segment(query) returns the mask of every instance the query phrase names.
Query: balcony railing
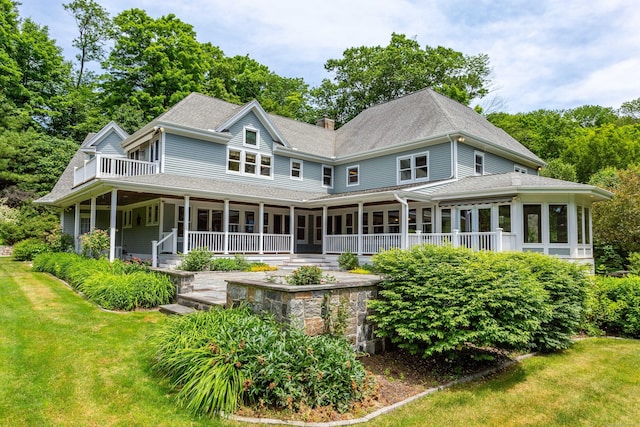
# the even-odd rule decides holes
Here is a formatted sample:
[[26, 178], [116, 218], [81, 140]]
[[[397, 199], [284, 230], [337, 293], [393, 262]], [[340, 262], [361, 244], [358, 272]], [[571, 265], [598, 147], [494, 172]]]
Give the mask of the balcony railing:
[[85, 161], [84, 166], [74, 168], [74, 186], [76, 186], [96, 178], [115, 177], [124, 177], [154, 174], [158, 173], [158, 163], [130, 159], [118, 157], [107, 157], [99, 154], [92, 159]]

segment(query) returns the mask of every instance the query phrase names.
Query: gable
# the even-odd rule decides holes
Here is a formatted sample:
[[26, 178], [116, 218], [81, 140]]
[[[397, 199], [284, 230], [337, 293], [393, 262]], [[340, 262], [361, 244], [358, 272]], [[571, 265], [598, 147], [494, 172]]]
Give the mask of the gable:
[[121, 146], [121, 142], [127, 138], [128, 134], [114, 122], [112, 121], [101, 129], [99, 132], [87, 136], [81, 145], [80, 150], [87, 152], [92, 152], [113, 155], [124, 155], [124, 151]]

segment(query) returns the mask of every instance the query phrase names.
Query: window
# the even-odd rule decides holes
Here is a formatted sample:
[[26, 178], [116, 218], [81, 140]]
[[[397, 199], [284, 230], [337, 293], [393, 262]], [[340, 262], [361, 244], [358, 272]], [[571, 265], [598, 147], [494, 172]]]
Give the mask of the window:
[[368, 228], [369, 220], [369, 213], [367, 212], [363, 212], [363, 215], [362, 220], [363, 224], [362, 233], [365, 234], [369, 234], [369, 226]]
[[81, 214], [80, 223], [80, 235], [82, 235], [90, 232], [91, 231], [90, 227], [91, 223], [90, 216], [89, 214]]
[[441, 232], [444, 233], [450, 233], [452, 232], [451, 221], [451, 209], [442, 209], [441, 212]]
[[542, 213], [541, 205], [523, 205], [524, 223], [524, 243], [542, 243], [542, 218], [541, 211]]
[[249, 146], [257, 147], [258, 145], [258, 130], [250, 128], [244, 128], [244, 137], [243, 144]]
[[334, 230], [334, 234], [338, 235], [343, 234], [343, 228], [342, 215], [336, 215], [334, 218], [335, 223]]
[[272, 157], [268, 155], [240, 150], [232, 149], [228, 149], [228, 161], [227, 172], [232, 173], [269, 178], [272, 178]]
[[432, 233], [433, 231], [432, 220], [432, 208], [423, 208], [422, 211], [422, 232], [425, 233]]
[[214, 210], [212, 211], [211, 212], [211, 231], [215, 232], [219, 232], [223, 231], [223, 226], [222, 221], [223, 215], [223, 211], [218, 210]]
[[400, 219], [399, 210], [391, 210], [387, 212], [388, 228], [388, 233], [399, 233], [400, 231]]
[[500, 205], [498, 208], [498, 215], [499, 227], [505, 232], [511, 232], [511, 205]]
[[397, 158], [397, 169], [398, 173], [397, 180], [398, 183], [405, 183], [415, 181], [425, 181], [429, 179], [429, 156], [427, 152], [413, 155]]
[[123, 211], [122, 227], [125, 228], [132, 228], [132, 209], [128, 209]]
[[483, 175], [484, 173], [484, 153], [475, 151], [477, 152], [474, 152], [474, 169], [475, 175]]
[[252, 211], [245, 211], [245, 233], [254, 233], [255, 227], [255, 213]]
[[359, 185], [359, 165], [354, 165], [356, 166], [351, 166], [347, 167], [347, 181], [346, 185], [349, 186], [354, 186]]
[[303, 162], [302, 160], [290, 159], [290, 178], [293, 179], [298, 180], [302, 180], [303, 178], [303, 171], [302, 173], [303, 166]]
[[519, 165], [514, 165], [514, 172], [523, 173], [521, 174], [525, 174], [529, 171], [526, 170], [528, 169], [524, 167]]
[[239, 211], [237, 210], [229, 210], [229, 232], [239, 232], [240, 215]]
[[268, 233], [269, 219], [269, 214], [266, 212], [264, 212], [263, 215], [263, 233]]
[[350, 235], [354, 234], [354, 226], [353, 228], [354, 222], [354, 215], [351, 213], [347, 213], [345, 216], [345, 221], [346, 231], [345, 229], [346, 234]]
[[372, 213], [373, 217], [373, 233], [376, 234], [383, 234], [384, 232], [384, 212], [380, 211], [377, 211]]
[[151, 142], [150, 147], [150, 156], [149, 160], [152, 162], [157, 162], [159, 159], [159, 145], [160, 143], [159, 138], [157, 138]]
[[305, 239], [306, 223], [306, 216], [302, 215], [298, 215], [297, 220], [296, 239], [299, 241], [304, 241]]
[[409, 209], [408, 228], [409, 232], [416, 232], [417, 228], [417, 213], [416, 209]]
[[324, 165], [322, 167], [322, 186], [325, 187], [329, 188], [333, 188], [333, 167]]
[[242, 152], [238, 150], [229, 150], [228, 155], [228, 171], [231, 172], [240, 172], [241, 156]]
[[149, 226], [153, 226], [158, 225], [159, 221], [159, 204], [154, 204], [150, 206], [147, 206], [146, 225]]
[[129, 152], [129, 159], [135, 160], [139, 160], [140, 158], [140, 151], [141, 150], [137, 149], [136, 150]]
[[549, 243], [568, 243], [567, 205], [549, 205]]

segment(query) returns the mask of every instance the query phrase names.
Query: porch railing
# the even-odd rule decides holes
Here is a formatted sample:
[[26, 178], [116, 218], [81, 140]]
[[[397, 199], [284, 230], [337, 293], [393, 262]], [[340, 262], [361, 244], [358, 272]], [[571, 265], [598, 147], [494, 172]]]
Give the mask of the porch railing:
[[158, 173], [158, 163], [130, 159], [119, 157], [109, 157], [98, 154], [94, 158], [85, 161], [83, 166], [74, 168], [74, 187], [95, 178], [108, 177], [121, 177], [145, 175]]
[[[231, 253], [290, 253], [290, 248], [291, 236], [282, 234], [263, 234], [262, 245], [262, 249], [260, 243], [260, 233], [244, 233], [230, 232], [228, 235], [228, 246], [227, 251]], [[225, 232], [189, 231], [189, 249], [205, 248], [214, 253], [225, 253], [224, 245], [225, 237]]]
[[178, 232], [177, 228], [173, 228], [171, 233], [166, 234], [160, 241], [152, 240], [152, 267], [158, 267], [158, 247], [168, 244], [169, 240], [171, 243], [171, 253], [176, 255], [177, 251], [177, 238]]
[[[441, 246], [467, 247], [474, 250], [482, 250], [499, 251], [515, 249], [515, 240], [512, 234], [503, 233], [501, 229], [490, 232], [459, 232], [455, 230], [451, 233], [412, 233], [407, 235], [406, 247], [410, 248], [417, 245], [426, 244]], [[361, 254], [374, 254], [382, 250], [387, 250], [393, 248], [403, 248], [402, 235], [397, 233], [362, 235]], [[358, 235], [330, 235], [325, 237], [325, 247], [326, 253], [336, 253], [349, 252], [358, 253]]]

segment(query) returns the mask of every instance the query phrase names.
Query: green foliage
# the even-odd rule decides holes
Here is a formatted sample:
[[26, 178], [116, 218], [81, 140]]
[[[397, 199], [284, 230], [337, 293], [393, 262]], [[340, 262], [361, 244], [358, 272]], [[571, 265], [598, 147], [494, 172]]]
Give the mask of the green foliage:
[[593, 205], [593, 219], [594, 243], [598, 246], [605, 246], [609, 245], [617, 248], [621, 251], [620, 255], [624, 257], [624, 253], [640, 251], [640, 196], [640, 166], [635, 166], [618, 172], [615, 187], [609, 190], [615, 194], [610, 201], [598, 202]]
[[209, 270], [212, 262], [213, 253], [206, 248], [201, 247], [199, 248], [195, 248], [191, 250], [186, 254], [181, 254], [182, 261], [179, 269], [187, 271], [204, 271]]
[[314, 284], [321, 284], [323, 277], [323, 272], [319, 267], [315, 266], [301, 266], [293, 271], [290, 275], [286, 276], [286, 280], [288, 284], [298, 286]]
[[609, 334], [621, 335], [640, 339], [640, 276], [632, 275], [625, 278], [597, 277], [593, 280], [588, 292], [588, 307], [586, 320], [587, 330], [602, 330]]
[[0, 240], [2, 240], [7, 244], [12, 245], [22, 240], [30, 238], [36, 238], [41, 239], [48, 234], [59, 227], [59, 216], [54, 213], [51, 209], [43, 207], [36, 207], [28, 202], [19, 208], [17, 215], [17, 219], [11, 219], [0, 222]]
[[349, 315], [349, 300], [347, 297], [338, 295], [334, 296], [330, 293], [325, 293], [323, 296], [323, 300], [321, 309], [321, 313], [324, 323], [324, 333], [328, 334], [335, 337], [344, 337], [347, 328]]
[[136, 308], [149, 308], [168, 303], [172, 301], [175, 295], [175, 288], [169, 279], [164, 276], [149, 272], [146, 266], [133, 263], [127, 263], [120, 261], [110, 263], [105, 259], [92, 259], [69, 253], [46, 253], [37, 256], [33, 262], [33, 271], [47, 272], [67, 281], [71, 286], [80, 291], [97, 304], [107, 309], [126, 310], [132, 310]]
[[324, 79], [320, 87], [312, 90], [313, 97], [323, 115], [335, 118], [338, 124], [343, 124], [368, 107], [429, 87], [464, 104], [468, 104], [473, 98], [482, 97], [488, 93], [489, 59], [485, 54], [470, 56], [442, 46], [421, 48], [417, 42], [401, 34], [392, 33], [388, 46], [363, 46], [346, 49], [341, 59], [329, 59], [325, 65], [326, 70], [335, 74], [333, 80]]
[[624, 257], [621, 255], [624, 251], [619, 246], [606, 244], [604, 245], [594, 245], [594, 255], [595, 269], [596, 273], [603, 274], [624, 270]]
[[212, 271], [236, 271], [240, 270], [239, 266], [235, 259], [227, 258], [216, 258], [211, 261], [211, 265], [210, 267]]
[[95, 229], [80, 236], [82, 250], [82, 255], [87, 257], [96, 259], [106, 257], [110, 244], [110, 236], [105, 230]]
[[636, 275], [640, 275], [640, 252], [634, 252], [628, 255], [628, 269], [632, 274]]
[[567, 181], [576, 182], [577, 178], [576, 170], [574, 165], [566, 163], [559, 159], [554, 159], [549, 161], [546, 167], [545, 167], [540, 171], [540, 175], [543, 176]]
[[350, 252], [342, 252], [338, 257], [338, 264], [340, 269], [348, 271], [356, 269], [359, 267], [359, 262], [358, 258], [354, 253]]
[[383, 278], [379, 299], [369, 302], [375, 314], [370, 317], [378, 324], [378, 335], [389, 338], [401, 348], [426, 357], [439, 354], [452, 355], [463, 348], [488, 346], [508, 349], [523, 349], [534, 348], [545, 351], [567, 348], [571, 334], [577, 330], [583, 308], [584, 294], [584, 272], [578, 267], [553, 258], [530, 254], [518, 254], [485, 252], [474, 253], [464, 249], [428, 246], [420, 246], [408, 251], [395, 250], [385, 251], [374, 256], [374, 265]]
[[47, 252], [49, 249], [48, 245], [43, 242], [39, 239], [34, 238], [30, 238], [14, 244], [13, 249], [13, 256], [15, 260], [22, 261], [30, 261], [37, 255], [44, 252]]
[[183, 406], [196, 412], [219, 415], [233, 413], [239, 404], [295, 409], [304, 405], [312, 408], [331, 405], [342, 411], [347, 410], [350, 404], [362, 398], [366, 390], [365, 371], [346, 341], [324, 336], [310, 337], [294, 326], [284, 329], [273, 318], [261, 318], [249, 312], [246, 307], [195, 313], [189, 316], [170, 318], [152, 339], [154, 348], [153, 359], [155, 369], [168, 378], [179, 391], [176, 398]]

